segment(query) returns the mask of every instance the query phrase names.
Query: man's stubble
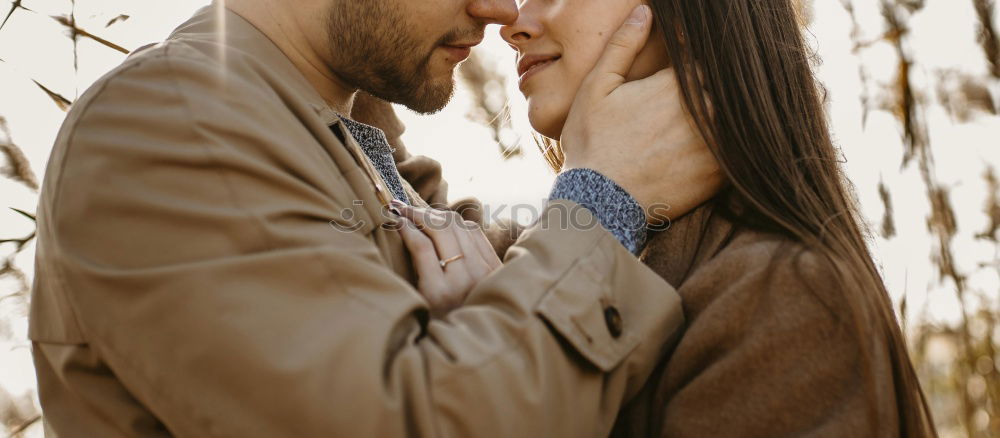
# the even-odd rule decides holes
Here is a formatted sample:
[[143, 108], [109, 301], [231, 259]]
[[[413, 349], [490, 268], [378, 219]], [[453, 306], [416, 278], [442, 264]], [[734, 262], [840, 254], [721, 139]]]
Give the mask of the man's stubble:
[[435, 50], [442, 41], [437, 41], [429, 47], [406, 32], [412, 28], [400, 11], [390, 6], [391, 1], [381, 0], [342, 0], [332, 2], [328, 19], [328, 27], [333, 73], [348, 84], [386, 101], [401, 104], [419, 113], [430, 114], [441, 110], [449, 101], [454, 91], [455, 84], [452, 76], [437, 78], [432, 77], [429, 67]]

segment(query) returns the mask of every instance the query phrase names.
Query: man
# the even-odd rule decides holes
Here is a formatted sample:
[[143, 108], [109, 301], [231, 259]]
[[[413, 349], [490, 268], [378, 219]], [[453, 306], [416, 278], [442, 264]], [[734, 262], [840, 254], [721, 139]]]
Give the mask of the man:
[[[621, 87], [621, 77], [649, 33], [650, 12], [641, 9], [621, 28], [574, 110], [579, 120], [566, 125], [577, 140], [565, 146], [589, 169], [581, 181], [560, 177], [557, 187], [571, 193], [553, 201], [510, 250], [503, 266], [472, 288], [463, 306], [442, 319], [428, 319], [428, 303], [413, 286], [416, 279], [398, 232], [382, 212], [392, 197], [423, 207], [423, 201], [385, 160], [381, 132], [348, 120], [356, 90], [427, 113], [443, 107], [451, 93], [453, 68], [481, 38], [486, 24], [513, 22], [517, 12], [513, 0], [229, 0], [200, 11], [163, 43], [138, 53], [97, 82], [71, 110], [52, 153], [39, 208], [39, 238], [30, 330], [47, 430], [58, 436], [382, 436], [413, 435], [570, 436], [607, 434], [623, 401], [636, 392], [683, 323], [676, 291], [637, 260], [645, 208], [664, 201], [681, 213], [707, 198], [718, 184], [709, 159], [678, 175], [661, 175], [666, 162], [677, 157], [710, 157], [691, 133], [658, 140], [644, 115], [677, 103], [651, 102], [638, 109], [621, 93], [652, 93], [664, 86], [663, 74]], [[612, 226], [614, 214], [639, 209], [639, 223]], [[630, 162], [628, 152], [651, 149], [662, 158]], [[614, 229], [573, 226], [569, 212]], [[635, 121], [607, 116], [627, 110], [636, 112]], [[591, 198], [597, 193], [623, 203], [617, 206]]]

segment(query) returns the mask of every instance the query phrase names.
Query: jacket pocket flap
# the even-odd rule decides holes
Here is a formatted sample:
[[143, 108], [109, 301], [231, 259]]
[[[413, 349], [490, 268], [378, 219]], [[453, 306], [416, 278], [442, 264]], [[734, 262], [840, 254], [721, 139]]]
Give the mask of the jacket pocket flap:
[[640, 339], [627, 326], [628, 322], [619, 313], [614, 304], [613, 293], [603, 279], [598, 277], [602, 271], [591, 265], [597, 262], [601, 251], [579, 261], [541, 300], [535, 311], [544, 319], [581, 355], [602, 371], [609, 372], [617, 366], [638, 346]]

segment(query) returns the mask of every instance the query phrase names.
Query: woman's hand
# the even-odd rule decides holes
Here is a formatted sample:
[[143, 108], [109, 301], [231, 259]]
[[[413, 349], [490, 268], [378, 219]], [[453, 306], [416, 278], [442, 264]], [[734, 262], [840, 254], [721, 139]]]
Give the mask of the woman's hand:
[[411, 255], [418, 277], [418, 290], [429, 302], [432, 315], [438, 317], [443, 316], [463, 303], [468, 292], [481, 280], [502, 264], [486, 237], [477, 223], [465, 220], [456, 212], [413, 207], [394, 201], [393, 205], [399, 212], [403, 220], [400, 230], [401, 236]]

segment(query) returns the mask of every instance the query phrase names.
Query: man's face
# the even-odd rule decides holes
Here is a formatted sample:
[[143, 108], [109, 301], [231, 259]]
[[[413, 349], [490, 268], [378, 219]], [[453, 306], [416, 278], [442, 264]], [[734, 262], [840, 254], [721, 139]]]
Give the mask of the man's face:
[[336, 0], [331, 2], [327, 19], [331, 69], [345, 82], [384, 100], [401, 104], [419, 113], [432, 113], [444, 108], [454, 91], [454, 71], [456, 66], [468, 56], [470, 49], [482, 40], [486, 24], [516, 20], [515, 0]]

